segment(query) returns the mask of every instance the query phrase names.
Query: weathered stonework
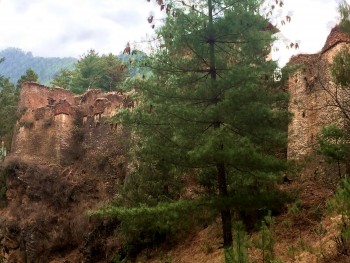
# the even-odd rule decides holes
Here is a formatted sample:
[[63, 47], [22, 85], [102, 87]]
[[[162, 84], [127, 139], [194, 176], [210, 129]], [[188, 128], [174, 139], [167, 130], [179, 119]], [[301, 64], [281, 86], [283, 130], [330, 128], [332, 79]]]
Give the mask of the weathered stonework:
[[317, 54], [307, 55], [299, 55], [291, 58], [290, 64], [302, 64], [303, 66], [289, 78], [288, 87], [290, 98], [289, 109], [294, 115], [289, 127], [288, 134], [288, 151], [287, 155], [289, 160], [302, 160], [315, 153], [315, 147], [317, 144], [317, 136], [323, 126], [333, 123], [343, 125], [342, 115], [339, 108], [335, 107], [329, 91], [335, 90], [335, 85], [332, 81], [329, 65], [338, 51], [344, 47], [350, 48], [350, 38], [339, 31], [337, 26], [331, 32], [327, 39], [322, 51]]
[[113, 230], [117, 227], [118, 221], [86, 217], [87, 212], [98, 208], [112, 200], [117, 193], [117, 186], [123, 183], [128, 169], [127, 152], [130, 146], [130, 133], [127, 127], [107, 123], [108, 117], [114, 116], [121, 107], [129, 107], [130, 103], [128, 96], [115, 92], [104, 93], [99, 90], [88, 90], [85, 94], [76, 96], [68, 90], [59, 88], [51, 89], [45, 86], [29, 82], [21, 86], [18, 111], [20, 115], [13, 138], [13, 145], [10, 153], [0, 165], [1, 172], [6, 173], [6, 194], [0, 201], [0, 258], [7, 262], [112, 262], [116, 252], [121, 248], [121, 243]]
[[76, 147], [79, 142], [78, 133], [84, 134], [85, 138], [85, 143], [89, 144], [89, 138], [100, 125], [106, 126], [100, 132], [106, 136], [110, 133], [116, 133], [109, 125], [104, 124], [104, 119], [113, 116], [116, 112], [118, 108], [122, 107], [125, 100], [124, 96], [115, 92], [103, 93], [99, 90], [90, 90], [80, 96], [76, 96], [68, 90], [59, 88], [51, 89], [45, 86], [30, 82], [24, 84], [21, 88], [19, 104], [19, 113], [21, 116], [17, 124], [17, 130], [14, 135], [12, 149], [12, 155], [28, 159], [39, 159], [42, 161], [59, 163], [68, 158], [71, 153], [72, 148]]

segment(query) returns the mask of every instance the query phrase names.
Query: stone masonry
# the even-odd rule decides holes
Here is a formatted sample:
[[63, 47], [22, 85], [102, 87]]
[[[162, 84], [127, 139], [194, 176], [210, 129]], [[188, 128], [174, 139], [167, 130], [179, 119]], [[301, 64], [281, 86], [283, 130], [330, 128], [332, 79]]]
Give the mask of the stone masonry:
[[330, 33], [323, 48], [319, 53], [307, 55], [303, 54], [291, 58], [290, 63], [302, 65], [289, 79], [288, 84], [288, 88], [290, 96], [289, 109], [294, 115], [289, 127], [288, 134], [288, 151], [287, 155], [289, 160], [302, 160], [314, 153], [317, 142], [317, 137], [322, 127], [332, 123], [343, 125], [342, 115], [337, 107], [332, 106], [333, 104], [330, 94], [335, 87], [330, 74], [329, 64], [332, 63], [334, 57], [340, 49], [344, 47], [349, 48], [350, 42], [350, 38], [335, 27]]
[[68, 90], [59, 88], [51, 89], [45, 86], [31, 82], [27, 82], [21, 87], [18, 111], [20, 115], [13, 140], [12, 149], [12, 155], [30, 159], [39, 159], [43, 162], [48, 162], [59, 163], [66, 158], [70, 148], [75, 147], [74, 145], [79, 142], [79, 133], [84, 133], [85, 135], [93, 134], [93, 130], [102, 125], [107, 127], [102, 129], [107, 133], [113, 129], [113, 127], [104, 123], [105, 119], [114, 115], [117, 111], [125, 102], [125, 96], [116, 92], [102, 93], [99, 89], [88, 90], [84, 95], [75, 95]]

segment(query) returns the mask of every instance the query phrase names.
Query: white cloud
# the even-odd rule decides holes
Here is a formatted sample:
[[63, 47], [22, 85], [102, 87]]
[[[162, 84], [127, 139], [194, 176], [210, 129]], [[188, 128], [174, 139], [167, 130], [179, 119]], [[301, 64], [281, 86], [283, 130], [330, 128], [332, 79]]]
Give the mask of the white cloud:
[[299, 42], [300, 49], [296, 50], [295, 49], [287, 50], [281, 44], [280, 47], [281, 52], [274, 54], [274, 59], [280, 58], [280, 62], [283, 66], [288, 60], [291, 55], [299, 53], [316, 53], [321, 50], [331, 29], [337, 22], [337, 4], [335, 0], [286, 0], [284, 8], [286, 10], [292, 11], [293, 15], [292, 16], [291, 22], [281, 27], [281, 34], [288, 40], [292, 42]]
[[123, 50], [127, 42], [141, 39], [147, 33], [152, 33], [153, 31], [147, 21], [147, 17], [154, 6], [145, 1], [137, 0], [120, 1], [110, 0], [106, 0], [102, 1], [98, 0], [76, 0], [72, 1], [66, 0], [47, 0], [43, 1], [35, 0], [3, 0], [0, 4], [0, 33], [1, 37], [0, 48], [1, 49], [11, 46], [18, 47], [27, 51], [32, 51], [34, 55], [47, 56], [78, 56], [90, 49], [94, 49], [101, 53], [118, 53]]
[[[122, 51], [128, 41], [140, 40], [153, 31], [147, 22], [147, 18], [150, 12], [160, 8], [143, 0], [129, 0], [125, 1], [117, 0], [44, 0], [0, 0], [0, 49], [8, 47], [18, 47], [26, 51], [32, 51], [34, 55], [47, 56], [72, 56], [77, 57], [92, 48], [101, 53], [118, 53]], [[285, 16], [289, 12], [293, 13], [291, 23], [282, 27], [282, 34], [288, 39], [293, 42], [300, 39], [300, 48], [299, 52], [314, 53], [321, 49], [332, 25], [336, 22], [336, 0], [284, 0], [285, 5], [279, 15]], [[281, 58], [282, 65], [291, 54], [290, 50], [275, 54], [275, 58]], [[159, 12], [155, 15], [159, 16]]]

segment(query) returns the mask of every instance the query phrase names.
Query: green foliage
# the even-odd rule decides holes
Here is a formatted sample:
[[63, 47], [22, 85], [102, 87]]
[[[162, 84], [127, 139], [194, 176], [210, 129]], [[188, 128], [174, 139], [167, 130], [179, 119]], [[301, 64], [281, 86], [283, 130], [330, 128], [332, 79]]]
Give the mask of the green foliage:
[[[161, 184], [150, 187], [156, 194], [149, 199], [133, 198], [139, 202], [130, 207], [112, 205], [104, 214], [117, 217], [129, 227], [147, 219], [149, 231], [165, 232], [173, 228], [178, 229], [179, 225], [176, 221], [190, 213], [194, 214], [197, 210], [187, 208], [196, 201], [178, 200], [181, 195], [163, 196], [162, 185], [173, 185], [173, 181], [187, 175], [197, 175], [207, 190], [202, 192], [206, 197], [205, 210], [219, 212], [223, 222], [224, 247], [228, 251], [227, 255], [231, 257], [232, 246], [231, 229], [231, 210], [249, 207], [259, 209], [276, 203], [276, 182], [281, 178], [281, 171], [288, 169], [285, 161], [277, 158], [277, 153], [287, 145], [286, 129], [290, 116], [286, 109], [288, 97], [273, 77], [277, 67], [275, 62], [265, 60], [271, 49], [273, 39], [267, 19], [259, 14], [261, 1], [252, 0], [244, 1], [204, 1], [197, 1], [196, 8], [185, 8], [181, 4], [172, 6], [173, 15], [167, 17], [164, 25], [157, 32], [157, 49], [148, 57], [143, 58], [142, 63], [151, 72], [146, 76], [128, 82], [134, 89], [138, 107], [122, 111], [113, 121], [133, 128], [134, 144], [130, 152], [135, 155], [134, 167], [148, 167], [148, 169], [136, 169], [137, 178], [161, 178]], [[149, 211], [161, 211], [162, 215], [155, 213]], [[154, 204], [162, 200], [161, 206]], [[144, 193], [152, 192], [145, 188]], [[148, 207], [139, 205], [153, 205]], [[147, 217], [143, 215], [147, 211]]]
[[242, 222], [236, 222], [233, 227], [234, 231], [234, 236], [233, 255], [232, 260], [227, 262], [238, 263], [247, 263], [249, 262], [248, 251], [248, 237], [245, 231], [244, 226]]
[[[337, 190], [335, 195], [332, 199], [328, 201], [327, 205], [329, 210], [341, 214], [343, 220], [349, 220], [350, 218], [350, 181], [347, 179], [345, 179], [341, 181], [340, 185]], [[343, 222], [346, 223], [346, 221]]]
[[5, 144], [1, 145], [0, 150], [0, 161], [2, 161], [7, 154], [7, 150], [4, 146], [4, 145]]
[[17, 120], [18, 92], [14, 86], [9, 80], [8, 78], [0, 77], [0, 140], [3, 140], [5, 144], [5, 148], [10, 149], [13, 131]]
[[349, 146], [345, 139], [347, 135], [345, 131], [334, 124], [323, 127], [318, 138], [320, 149], [319, 148], [320, 153], [328, 158], [333, 161], [339, 160], [343, 161], [347, 160], [349, 152]]
[[[267, 21], [254, 13], [245, 11], [255, 9], [255, 1], [249, 1], [245, 4], [240, 3], [234, 8], [226, 10], [224, 18], [217, 17], [214, 24], [214, 34], [223, 35], [223, 39], [218, 40], [216, 52], [217, 68], [221, 69], [215, 80], [211, 79], [209, 70], [203, 70], [205, 63], [209, 63], [208, 43], [202, 40], [208, 35], [208, 29], [200, 26], [207, 18], [192, 10], [187, 14], [177, 9], [177, 17], [169, 17], [165, 26], [158, 31], [159, 35], [165, 42], [165, 48], [161, 49], [145, 62], [154, 73], [143, 81], [137, 80], [131, 84], [139, 90], [140, 107], [128, 113], [119, 115], [117, 119], [125, 124], [131, 124], [142, 139], [138, 152], [141, 158], [151, 157], [179, 167], [200, 168], [202, 178], [210, 188], [210, 182], [216, 182], [216, 163], [221, 162], [227, 164], [226, 171], [236, 184], [238, 179], [245, 178], [243, 184], [250, 185], [257, 178], [261, 178], [260, 183], [264, 183], [267, 177], [273, 180], [278, 178], [278, 171], [286, 168], [283, 162], [274, 157], [273, 150], [284, 146], [286, 142], [285, 128], [289, 118], [289, 114], [278, 107], [271, 106], [286, 103], [287, 95], [277, 90], [273, 81], [262, 81], [261, 77], [272, 75], [277, 65], [273, 62], [266, 62], [264, 56], [269, 49], [270, 32], [260, 30], [266, 25]], [[225, 44], [236, 40], [247, 44]], [[198, 24], [197, 27], [189, 28], [189, 22]], [[242, 25], [238, 22], [242, 19], [247, 22]], [[224, 145], [224, 151], [219, 151], [220, 145]], [[247, 28], [246, 23], [255, 25]], [[236, 39], [239, 34], [240, 41]]]
[[74, 70], [63, 70], [55, 77], [51, 83], [51, 85], [67, 88], [78, 94], [85, 92], [88, 88], [99, 88], [104, 91], [115, 91], [122, 81], [126, 78], [127, 72], [125, 66], [119, 58], [112, 54], [104, 55], [100, 56], [96, 51], [90, 50], [87, 54], [81, 57], [77, 62]]
[[349, 14], [350, 16], [349, 4], [345, 1], [347, 0], [341, 0], [338, 5], [338, 11], [340, 15], [340, 21], [339, 25], [342, 31], [348, 34], [350, 34], [350, 27]]
[[295, 216], [299, 215], [301, 212], [301, 207], [302, 203], [300, 199], [297, 200], [291, 204], [290, 208], [289, 209], [289, 213], [290, 213]]
[[330, 67], [332, 76], [336, 83], [342, 87], [349, 87], [350, 85], [350, 77], [348, 73], [349, 73], [350, 69], [350, 54], [347, 48], [343, 48], [333, 57], [333, 62]]
[[327, 126], [323, 127], [318, 137], [319, 149], [319, 153], [326, 157], [329, 162], [336, 162], [338, 166], [338, 173], [339, 177], [342, 177], [340, 167], [340, 163], [345, 163], [349, 158], [349, 149], [350, 151], [349, 145], [347, 141], [347, 133], [342, 129], [337, 126], [332, 124]]
[[24, 82], [37, 82], [39, 77], [37, 73], [35, 73], [33, 69], [29, 68], [24, 75], [21, 76], [17, 82], [17, 88], [19, 89]]
[[119, 206], [112, 204], [97, 211], [91, 212], [89, 216], [94, 216], [113, 217], [118, 219], [121, 223], [118, 232], [124, 243], [124, 252], [129, 256], [133, 256], [144, 248], [164, 241], [168, 235], [176, 235], [179, 230], [188, 229], [192, 226], [195, 219], [199, 220], [200, 216], [206, 208], [207, 200], [186, 200], [175, 202], [159, 203], [155, 206], [140, 205], [136, 207], [131, 208]]
[[51, 81], [51, 85], [54, 87], [68, 88], [72, 86], [72, 82], [73, 78], [74, 70], [62, 69], [59, 74], [55, 76], [53, 80]]
[[170, 172], [171, 168], [167, 167], [159, 161], [158, 163], [153, 166], [149, 163], [142, 163], [132, 172], [128, 176], [125, 180], [123, 185], [119, 189], [119, 193], [114, 202], [120, 206], [128, 207], [147, 206], [154, 206], [160, 202], [164, 202], [177, 200], [182, 190], [182, 185], [176, 174]]
[[329, 211], [337, 213], [341, 215], [341, 221], [340, 228], [341, 232], [339, 237], [336, 238], [337, 247], [339, 253], [348, 255], [348, 251], [350, 251], [350, 182], [347, 178], [342, 180], [336, 192], [334, 197], [328, 201], [327, 206]]
[[273, 229], [274, 219], [272, 218], [270, 212], [264, 219], [261, 226], [260, 230], [260, 234], [257, 240], [254, 241], [255, 246], [261, 250], [262, 252], [262, 262], [266, 263], [275, 262], [276, 258], [275, 257], [274, 251], [275, 239], [273, 235]]
[[0, 63], [0, 75], [2, 75], [9, 78], [11, 83], [17, 83], [21, 75], [25, 74], [25, 72], [28, 68], [32, 68], [39, 76], [38, 80], [40, 83], [47, 84], [58, 74], [60, 70], [65, 69], [73, 69], [76, 59], [71, 57], [67, 58], [55, 58], [37, 57], [33, 56], [31, 52], [25, 52], [19, 49], [15, 48], [9, 48], [4, 50], [0, 51], [0, 57], [3, 57], [5, 59], [3, 63]]

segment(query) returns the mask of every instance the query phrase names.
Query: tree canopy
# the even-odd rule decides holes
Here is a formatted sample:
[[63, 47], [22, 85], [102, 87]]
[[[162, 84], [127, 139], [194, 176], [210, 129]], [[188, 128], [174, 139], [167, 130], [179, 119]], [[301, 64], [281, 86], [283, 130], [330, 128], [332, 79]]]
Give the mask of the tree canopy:
[[[273, 41], [271, 25], [267, 19], [260, 14], [261, 1], [253, 0], [236, 1], [228, 0], [211, 1], [195, 1], [196, 4], [157, 1], [168, 13], [164, 25], [158, 29], [155, 43], [157, 48], [143, 63], [152, 72], [143, 78], [135, 80], [131, 86], [137, 90], [134, 95], [139, 104], [135, 109], [122, 111], [114, 120], [134, 129], [135, 141], [132, 150], [135, 155], [134, 172], [145, 181], [157, 174], [165, 178], [181, 180], [184, 176], [194, 176], [212, 190], [201, 192], [210, 200], [216, 200], [214, 206], [207, 206], [219, 212], [222, 222], [224, 246], [228, 258], [232, 258], [232, 210], [237, 211], [243, 207], [258, 209], [269, 205], [264, 197], [273, 195], [273, 182], [280, 178], [280, 172], [286, 168], [285, 162], [277, 157], [277, 153], [286, 143], [286, 127], [289, 117], [286, 107], [287, 97], [273, 77], [277, 67], [276, 62], [266, 60]], [[158, 209], [163, 212], [167, 202], [173, 208], [181, 195], [170, 194], [174, 184], [165, 181], [163, 185], [162, 199]], [[144, 205], [152, 206], [145, 197], [141, 203], [134, 203], [133, 213], [145, 210]], [[109, 210], [103, 212], [121, 218], [125, 211], [112, 206]], [[134, 209], [139, 206], [141, 210]]]
[[349, 18], [350, 12], [350, 6], [347, 2], [346, 0], [340, 0], [338, 6], [338, 11], [340, 15], [340, 22], [339, 24], [342, 31], [348, 34], [350, 34], [350, 22]]
[[17, 82], [17, 88], [20, 88], [23, 83], [26, 82], [37, 82], [39, 78], [38, 74], [33, 70], [34, 69], [29, 68], [24, 75], [21, 76]]
[[99, 88], [104, 91], [112, 91], [117, 89], [118, 85], [126, 78], [127, 70], [123, 62], [116, 56], [112, 54], [104, 55], [99, 55], [95, 50], [90, 50], [87, 54], [81, 57], [77, 62], [74, 70], [63, 70], [55, 77], [51, 83], [54, 86], [58, 86], [72, 90], [75, 93], [81, 93], [90, 88]]

